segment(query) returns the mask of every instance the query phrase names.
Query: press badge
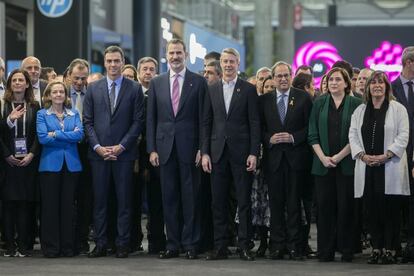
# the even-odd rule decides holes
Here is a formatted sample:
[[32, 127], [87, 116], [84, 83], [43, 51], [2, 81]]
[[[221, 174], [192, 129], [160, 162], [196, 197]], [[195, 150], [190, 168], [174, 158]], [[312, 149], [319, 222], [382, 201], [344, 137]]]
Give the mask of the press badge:
[[24, 157], [28, 154], [27, 147], [26, 139], [24, 138], [15, 138], [14, 143], [15, 141], [15, 157], [18, 158]]

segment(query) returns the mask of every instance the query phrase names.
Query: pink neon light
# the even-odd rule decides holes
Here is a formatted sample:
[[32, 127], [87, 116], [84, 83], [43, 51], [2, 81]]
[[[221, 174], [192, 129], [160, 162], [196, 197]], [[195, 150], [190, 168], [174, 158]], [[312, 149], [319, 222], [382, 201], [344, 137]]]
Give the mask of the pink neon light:
[[[337, 50], [335, 46], [327, 42], [321, 41], [316, 42], [312, 41], [307, 43], [306, 43], [300, 47], [295, 56], [294, 61], [292, 67], [293, 71], [297, 71], [295, 69], [302, 65], [310, 65], [314, 61], [319, 60], [324, 63], [328, 70], [337, 61], [342, 59]], [[316, 87], [320, 85], [321, 77], [318, 77], [314, 79]]]
[[386, 72], [391, 82], [399, 76], [400, 72], [396, 70], [396, 66], [391, 67], [386, 65], [402, 65], [401, 60], [402, 46], [398, 44], [393, 44], [388, 41], [382, 41], [380, 48], [373, 49], [372, 55], [365, 59], [365, 65], [368, 67], [378, 66], [382, 66], [386, 68], [385, 72]]

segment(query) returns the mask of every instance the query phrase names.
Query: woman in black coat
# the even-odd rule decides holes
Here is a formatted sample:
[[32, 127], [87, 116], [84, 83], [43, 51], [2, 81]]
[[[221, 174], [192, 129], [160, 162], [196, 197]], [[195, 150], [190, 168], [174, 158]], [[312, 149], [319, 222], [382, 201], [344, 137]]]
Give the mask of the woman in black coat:
[[[2, 190], [4, 225], [4, 231], [6, 243], [6, 251], [3, 255], [7, 257], [16, 256], [23, 257], [31, 255], [27, 251], [29, 236], [28, 232], [30, 221], [29, 217], [31, 202], [35, 201], [35, 179], [37, 171], [38, 162], [36, 157], [39, 151], [39, 146], [36, 133], [36, 114], [39, 109], [39, 105], [34, 99], [33, 90], [28, 73], [19, 69], [12, 71], [7, 81], [4, 97], [1, 101], [2, 129], [0, 137], [0, 144], [2, 153], [5, 160], [5, 181]], [[17, 231], [17, 248], [15, 242], [15, 228]]]

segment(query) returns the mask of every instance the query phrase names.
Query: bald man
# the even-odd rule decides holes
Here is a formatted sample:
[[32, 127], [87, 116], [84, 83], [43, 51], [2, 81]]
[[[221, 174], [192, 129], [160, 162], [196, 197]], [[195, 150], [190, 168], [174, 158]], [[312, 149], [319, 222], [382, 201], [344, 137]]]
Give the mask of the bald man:
[[43, 103], [42, 100], [43, 92], [47, 86], [47, 82], [43, 80], [40, 80], [41, 67], [41, 63], [39, 59], [33, 56], [28, 56], [22, 61], [21, 68], [22, 69], [28, 72], [33, 88], [33, 89], [35, 100], [39, 102], [39, 103], [41, 107]]

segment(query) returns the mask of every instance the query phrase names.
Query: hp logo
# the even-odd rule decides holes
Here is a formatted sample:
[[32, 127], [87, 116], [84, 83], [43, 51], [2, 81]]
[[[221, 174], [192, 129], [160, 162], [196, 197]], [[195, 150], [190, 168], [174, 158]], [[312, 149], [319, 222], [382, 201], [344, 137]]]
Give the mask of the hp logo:
[[66, 14], [70, 9], [72, 5], [73, 1], [74, 0], [37, 0], [37, 6], [39, 10], [44, 16], [54, 18], [62, 16]]

